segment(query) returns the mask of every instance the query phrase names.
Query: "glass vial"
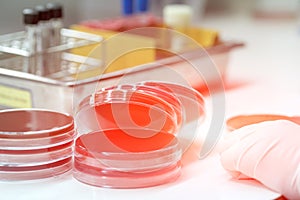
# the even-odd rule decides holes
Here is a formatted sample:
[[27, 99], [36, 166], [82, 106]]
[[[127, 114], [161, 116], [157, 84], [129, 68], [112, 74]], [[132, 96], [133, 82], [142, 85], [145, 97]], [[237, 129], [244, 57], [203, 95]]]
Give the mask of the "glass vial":
[[[49, 9], [51, 17], [50, 24], [50, 31], [51, 37], [50, 46], [58, 46], [62, 44], [61, 31], [64, 25], [63, 24], [63, 6], [59, 3], [49, 3], [45, 6]], [[51, 67], [51, 72], [57, 72], [61, 71], [61, 52], [57, 51], [53, 53], [51, 53], [52, 62]]]
[[51, 46], [57, 46], [61, 44], [61, 34], [60, 32], [64, 25], [63, 22], [63, 7], [61, 4], [57, 3], [49, 3], [45, 6], [49, 9], [51, 17], [50, 23], [51, 33], [52, 34]]
[[35, 9], [27, 8], [23, 10], [23, 22], [25, 26], [25, 40], [23, 44], [23, 48], [29, 52], [29, 56], [24, 58], [23, 61], [23, 71], [26, 72], [30, 72], [30, 71], [35, 65], [34, 53], [35, 54], [37, 50], [37, 43], [36, 39], [37, 35], [39, 17], [38, 19], [38, 13]]
[[38, 51], [42, 51], [48, 48], [49, 48], [51, 39], [49, 38], [51, 37], [50, 30], [50, 20], [51, 18], [49, 9], [42, 5], [39, 5], [34, 8], [37, 10], [39, 17], [38, 29], [40, 36], [38, 43]]
[[50, 18], [51, 18], [49, 9], [45, 8], [47, 6], [39, 5], [34, 8], [37, 10], [39, 16], [39, 20], [37, 34], [37, 54], [38, 52], [36, 63], [36, 70], [35, 74], [42, 76], [44, 76], [48, 74], [50, 69], [48, 65], [48, 58], [50, 61], [50, 59], [46, 53], [46, 51], [50, 46], [51, 37], [50, 30]]

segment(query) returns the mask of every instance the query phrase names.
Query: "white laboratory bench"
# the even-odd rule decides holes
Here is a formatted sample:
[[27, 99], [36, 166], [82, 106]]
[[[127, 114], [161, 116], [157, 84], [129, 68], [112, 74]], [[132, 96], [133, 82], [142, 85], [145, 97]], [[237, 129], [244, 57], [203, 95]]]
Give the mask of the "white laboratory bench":
[[[220, 30], [222, 38], [238, 40], [245, 42], [245, 47], [232, 52], [227, 73], [226, 93], [226, 118], [237, 114], [254, 113], [266, 113], [299, 114], [300, 110], [299, 104], [300, 100], [300, 37], [299, 33], [300, 27], [295, 20], [281, 20], [277, 21], [267, 20], [259, 21], [245, 15], [228, 15], [224, 16], [210, 16], [199, 22], [202, 26], [215, 28]], [[75, 200], [88, 199], [92, 200], [105, 199], [111, 200], [116, 199], [157, 199], [230, 199], [274, 199], [280, 196], [255, 181], [246, 180], [242, 181], [235, 180], [223, 169], [219, 160], [218, 148], [210, 155], [204, 159], [198, 160], [200, 146], [197, 140], [185, 155], [183, 162], [182, 175], [178, 180], [172, 183], [159, 186], [141, 189], [111, 189], [99, 188], [83, 184], [75, 180], [70, 173], [56, 178], [26, 182], [0, 182], [1, 199], [10, 200], [37, 200], [70, 199]]]
[[212, 16], [205, 18], [202, 22], [203, 26], [217, 28], [220, 32], [222, 38], [238, 40], [245, 42], [245, 47], [237, 49], [231, 53], [230, 62], [227, 71], [227, 86], [226, 97], [227, 111], [226, 116], [229, 117], [232, 115], [249, 113], [266, 112], [289, 114], [299, 114], [299, 110], [295, 104], [291, 104], [291, 102], [300, 102], [299, 96], [300, 94], [300, 60], [299, 56], [300, 46], [300, 24], [298, 19], [258, 19], [253, 17], [249, 14], [243, 14], [226, 15], [225, 17], [219, 16]]
[[297, 19], [260, 19], [252, 17], [251, 14], [230, 14], [223, 16], [214, 15], [203, 19], [199, 24], [208, 27], [215, 28], [220, 31], [221, 37], [225, 39], [231, 39], [243, 41], [246, 44], [245, 47], [232, 52], [230, 65], [228, 72], [229, 80], [233, 77], [243, 79], [244, 76], [247, 79], [273, 80], [274, 81], [289, 87], [294, 86], [299, 90], [300, 58], [299, 60], [300, 40], [300, 21]]

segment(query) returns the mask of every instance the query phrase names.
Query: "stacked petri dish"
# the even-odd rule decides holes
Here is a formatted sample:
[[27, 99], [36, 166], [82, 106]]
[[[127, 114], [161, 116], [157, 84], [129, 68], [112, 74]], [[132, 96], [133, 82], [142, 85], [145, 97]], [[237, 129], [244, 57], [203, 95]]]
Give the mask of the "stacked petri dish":
[[72, 167], [73, 144], [76, 133], [73, 119], [70, 115], [53, 111], [41, 109], [11, 109], [0, 111], [0, 180], [28, 180], [53, 177], [69, 171]]
[[180, 174], [182, 155], [186, 149], [192, 142], [196, 133], [196, 128], [201, 122], [205, 114], [203, 97], [196, 91], [187, 87], [170, 83], [158, 82], [144, 82], [140, 83], [120, 85], [113, 87], [101, 89], [82, 100], [77, 110], [75, 117], [79, 135], [75, 142], [74, 163], [73, 174], [76, 179], [87, 184], [103, 187], [120, 188], [136, 188], [153, 186], [163, 184], [177, 179]]

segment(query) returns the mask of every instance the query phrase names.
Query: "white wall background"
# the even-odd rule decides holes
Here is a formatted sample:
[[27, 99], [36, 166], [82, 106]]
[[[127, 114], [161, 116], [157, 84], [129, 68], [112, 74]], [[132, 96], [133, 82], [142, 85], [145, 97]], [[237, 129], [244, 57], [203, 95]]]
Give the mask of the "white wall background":
[[[299, 0], [253, 0], [255, 1], [247, 0], [150, 0], [150, 10], [156, 14], [161, 15], [162, 8], [165, 4], [172, 3], [185, 2], [192, 5], [199, 18], [203, 17], [204, 8], [208, 13], [225, 12], [230, 12], [234, 13], [239, 12], [249, 12], [256, 8], [263, 9], [271, 9], [278, 10], [282, 9], [295, 11], [299, 10], [298, 4]], [[95, 18], [100, 19], [113, 17], [121, 14], [121, 0], [53, 0], [55, 2], [61, 2], [64, 6], [65, 19], [64, 20], [66, 26], [76, 23], [82, 20]], [[0, 0], [0, 34], [8, 33], [21, 30], [23, 29], [22, 18], [22, 10], [27, 7], [33, 7], [38, 4], [44, 4], [51, 1], [51, 0]]]

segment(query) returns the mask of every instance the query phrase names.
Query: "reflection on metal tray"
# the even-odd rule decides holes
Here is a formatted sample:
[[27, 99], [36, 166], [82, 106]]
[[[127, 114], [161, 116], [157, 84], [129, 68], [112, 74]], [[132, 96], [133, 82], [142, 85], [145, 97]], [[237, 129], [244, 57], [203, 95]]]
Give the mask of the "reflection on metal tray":
[[[58, 69], [43, 75], [43, 77], [44, 77], [56, 80], [65, 81], [75, 80], [76, 75], [78, 72], [79, 68], [82, 69], [89, 71], [87, 70], [92, 70], [99, 67], [103, 65], [103, 61], [95, 59], [70, 53], [64, 52], [63, 52], [59, 54], [59, 67]], [[24, 63], [28, 60], [22, 56], [13, 56], [9, 57], [7, 56], [5, 57], [4, 58], [0, 54], [0, 64], [1, 68], [20, 72], [24, 72], [29, 74], [33, 74], [40, 75], [36, 73], [35, 72], [34, 65], [31, 65], [28, 70], [24, 69]], [[51, 61], [53, 64], [53, 60], [48, 60]], [[49, 57], [49, 52], [48, 55]]]
[[[61, 29], [61, 43], [60, 45], [51, 47], [40, 53], [47, 53], [63, 51], [78, 47], [94, 44], [102, 41], [102, 37], [97, 35], [73, 30], [69, 29]], [[2, 52], [2, 54], [6, 53], [23, 56], [28, 57], [28, 56], [32, 56], [26, 44], [26, 36], [24, 31], [13, 33], [2, 35], [0, 37], [0, 52]]]
[[[197, 69], [190, 68], [189, 63], [177, 56], [173, 56], [159, 60], [155, 62], [109, 73], [96, 75], [89, 78], [78, 79], [79, 73], [94, 72], [101, 72], [101, 61], [94, 59], [89, 59], [68, 53], [62, 53], [62, 63], [66, 66], [64, 70], [44, 76], [40, 76], [16, 70], [4, 68], [0, 68], [0, 108], [19, 107], [34, 107], [51, 109], [64, 112], [73, 113], [73, 109], [81, 99], [85, 97], [98, 88], [110, 86], [122, 83], [134, 83], [140, 81], [151, 80], [187, 83], [194, 87], [198, 87], [205, 84], [205, 82], [214, 82], [219, 75], [224, 76], [228, 62], [229, 54], [234, 48], [242, 46], [242, 43], [229, 42], [225, 42], [207, 49], [209, 56], [202, 56], [193, 51], [185, 53], [187, 57], [197, 64]], [[219, 74], [211, 72], [212, 60], [218, 70]], [[199, 73], [195, 73], [197, 70], [205, 74], [205, 80]], [[181, 81], [180, 77], [184, 77]]]
[[78, 66], [83, 62], [77, 62], [78, 59], [69, 59], [70, 55], [68, 56], [63, 55], [72, 49], [79, 47], [82, 47], [100, 43], [104, 39], [100, 36], [96, 35], [73, 30], [69, 29], [61, 29], [61, 41], [60, 45], [50, 47], [42, 51], [37, 52], [33, 52], [29, 49], [29, 45], [27, 45], [26, 34], [25, 32], [20, 32], [8, 34], [0, 36], [0, 66], [3, 68], [39, 75], [45, 77], [49, 76], [52, 74], [64, 71], [70, 68], [71, 70]]

